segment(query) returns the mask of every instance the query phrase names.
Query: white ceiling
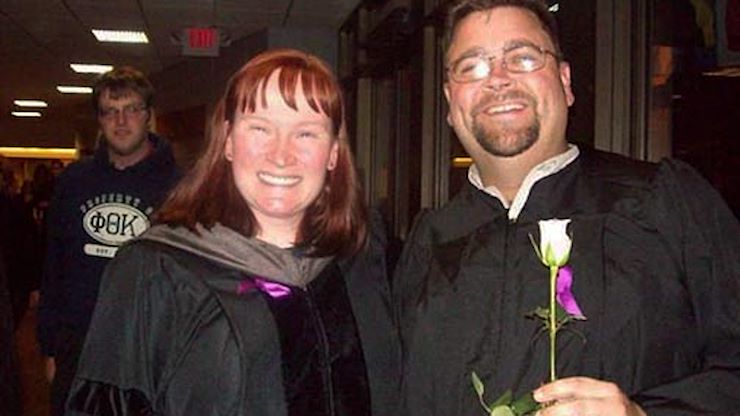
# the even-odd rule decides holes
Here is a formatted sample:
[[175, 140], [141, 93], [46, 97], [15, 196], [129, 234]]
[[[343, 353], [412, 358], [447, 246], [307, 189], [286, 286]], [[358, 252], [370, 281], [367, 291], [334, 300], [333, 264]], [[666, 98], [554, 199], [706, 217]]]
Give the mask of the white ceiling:
[[[10, 117], [14, 99], [43, 99], [51, 105], [47, 111], [53, 113], [55, 108], [78, 104], [89, 100], [88, 96], [62, 95], [55, 90], [56, 85], [90, 85], [94, 76], [77, 74], [68, 67], [70, 63], [134, 64], [151, 76], [181, 61], [181, 47], [173, 41], [173, 35], [188, 27], [217, 27], [225, 31], [234, 41], [267, 27], [338, 28], [357, 5], [359, 0], [82, 0], [0, 0], [0, 125]], [[143, 45], [98, 43], [91, 32], [92, 28], [145, 30], [151, 43]]]

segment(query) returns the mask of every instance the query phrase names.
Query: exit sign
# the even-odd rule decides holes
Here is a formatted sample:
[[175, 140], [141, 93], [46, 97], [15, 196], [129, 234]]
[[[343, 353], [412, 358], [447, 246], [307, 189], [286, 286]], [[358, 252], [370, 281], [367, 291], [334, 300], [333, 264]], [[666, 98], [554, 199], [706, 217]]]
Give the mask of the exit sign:
[[220, 41], [220, 33], [218, 29], [214, 28], [187, 28], [183, 30], [182, 43], [182, 52], [184, 56], [207, 56], [214, 57], [219, 55]]

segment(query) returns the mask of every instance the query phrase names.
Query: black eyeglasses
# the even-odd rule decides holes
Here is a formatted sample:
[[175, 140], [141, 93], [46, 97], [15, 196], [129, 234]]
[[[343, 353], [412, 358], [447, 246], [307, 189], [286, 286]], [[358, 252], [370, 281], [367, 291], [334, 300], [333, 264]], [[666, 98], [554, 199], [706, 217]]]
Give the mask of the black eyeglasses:
[[148, 109], [145, 104], [131, 104], [123, 107], [119, 109], [120, 108], [108, 107], [99, 109], [99, 116], [104, 119], [109, 120], [116, 120], [121, 113], [127, 118], [135, 116], [138, 116]]
[[[557, 54], [544, 48], [534, 45], [520, 45], [504, 50], [501, 61], [502, 68], [511, 73], [528, 73], [536, 71], [544, 67], [546, 62], [546, 57], [548, 54], [553, 56], [556, 60], [560, 61], [560, 56]], [[490, 74], [492, 70], [492, 61], [498, 57], [489, 54], [485, 52], [481, 52], [477, 54], [462, 57], [453, 62], [447, 69], [452, 80], [461, 83], [473, 82], [487, 78]]]

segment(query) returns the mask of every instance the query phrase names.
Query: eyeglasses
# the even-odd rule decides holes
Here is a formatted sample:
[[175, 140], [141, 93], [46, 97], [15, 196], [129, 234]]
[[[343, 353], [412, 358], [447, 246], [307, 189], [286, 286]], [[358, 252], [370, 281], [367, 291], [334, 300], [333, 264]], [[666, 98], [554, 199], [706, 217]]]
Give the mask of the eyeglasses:
[[[538, 46], [525, 44], [504, 50], [502, 57], [501, 64], [503, 69], [510, 73], [528, 73], [536, 71], [544, 67], [546, 62], [546, 57], [548, 54], [560, 60], [559, 55], [555, 53]], [[492, 61], [497, 58], [484, 52], [474, 55], [461, 57], [452, 63], [447, 69], [452, 80], [461, 83], [473, 82], [487, 78], [490, 74], [492, 70]]]
[[123, 114], [127, 118], [138, 116], [148, 109], [147, 105], [141, 104], [131, 104], [125, 106], [121, 108], [108, 107], [99, 109], [99, 116], [106, 120], [114, 120], [118, 119], [119, 115]]

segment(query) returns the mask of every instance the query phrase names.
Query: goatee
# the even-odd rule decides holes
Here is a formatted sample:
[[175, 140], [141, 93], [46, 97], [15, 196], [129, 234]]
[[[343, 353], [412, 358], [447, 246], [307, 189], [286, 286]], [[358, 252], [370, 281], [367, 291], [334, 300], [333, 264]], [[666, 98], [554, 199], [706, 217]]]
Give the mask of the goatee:
[[479, 122], [478, 116], [486, 117], [485, 112], [487, 107], [497, 102], [516, 101], [526, 101], [530, 109], [537, 108], [535, 99], [526, 93], [519, 91], [510, 91], [505, 94], [492, 94], [481, 100], [473, 110], [473, 118], [472, 131], [473, 135], [482, 148], [492, 155], [503, 157], [511, 157], [521, 154], [533, 146], [538, 140], [540, 129], [540, 121], [537, 114], [533, 114], [533, 118], [527, 126], [513, 126], [506, 122], [494, 123]]
[[539, 136], [540, 126], [539, 120], [535, 118], [534, 122], [525, 128], [513, 129], [508, 129], [504, 126], [499, 126], [495, 129], [487, 128], [480, 123], [474, 122], [472, 132], [475, 138], [482, 148], [492, 155], [503, 157], [512, 157], [521, 154], [533, 146], [537, 141]]

